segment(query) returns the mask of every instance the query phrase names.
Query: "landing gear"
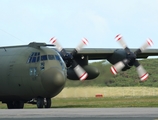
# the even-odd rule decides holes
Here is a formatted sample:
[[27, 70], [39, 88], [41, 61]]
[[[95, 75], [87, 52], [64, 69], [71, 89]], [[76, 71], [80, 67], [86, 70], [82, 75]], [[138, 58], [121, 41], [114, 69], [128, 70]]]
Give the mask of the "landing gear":
[[5, 103], [7, 104], [8, 109], [23, 109], [24, 105], [24, 102], [22, 101], [13, 101]]
[[44, 100], [47, 100], [43, 103], [45, 103], [45, 108], [50, 108], [51, 106], [51, 98], [47, 98]]
[[38, 108], [50, 108], [51, 106], [51, 98], [46, 98], [38, 97], [37, 99], [37, 103], [36, 103]]
[[37, 100], [37, 107], [39, 108], [43, 108], [44, 104], [44, 98], [40, 97], [38, 97]]

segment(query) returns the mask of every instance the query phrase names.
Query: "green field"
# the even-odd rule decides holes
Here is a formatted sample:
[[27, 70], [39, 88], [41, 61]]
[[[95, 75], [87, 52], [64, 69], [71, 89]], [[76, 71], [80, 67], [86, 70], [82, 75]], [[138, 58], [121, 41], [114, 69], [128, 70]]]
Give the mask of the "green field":
[[[68, 88], [64, 88], [64, 89], [59, 95], [54, 98], [52, 98], [52, 108], [73, 108], [77, 107], [84, 108], [103, 108], [122, 107], [158, 107], [158, 88], [144, 87], [70, 87]], [[26, 104], [25, 105], [25, 109], [32, 108], [37, 108], [36, 105]], [[4, 104], [0, 104], [0, 108], [3, 109], [7, 108], [6, 107], [6, 105]], [[103, 94], [103, 97], [99, 97], [99, 98], [95, 96], [97, 94]]]
[[158, 97], [149, 96], [147, 97], [115, 97], [99, 98], [59, 98], [52, 100], [54, 101], [52, 107], [55, 108], [70, 108], [74, 107], [89, 108], [104, 108], [125, 107], [158, 107]]

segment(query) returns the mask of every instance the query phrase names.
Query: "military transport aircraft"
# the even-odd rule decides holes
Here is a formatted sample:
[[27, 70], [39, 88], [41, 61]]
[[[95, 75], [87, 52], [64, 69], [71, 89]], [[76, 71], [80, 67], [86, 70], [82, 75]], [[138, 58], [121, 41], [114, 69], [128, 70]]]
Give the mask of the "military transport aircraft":
[[[148, 39], [143, 46], [138, 49], [129, 49], [125, 43], [121, 35], [117, 35], [116, 38], [118, 42], [122, 45], [123, 49], [94, 48], [81, 48], [88, 44], [88, 40], [84, 37], [81, 42], [75, 49], [71, 48], [62, 48], [55, 37], [51, 38], [50, 42], [53, 44], [40, 43], [32, 42], [27, 45], [15, 46], [8, 46], [0, 47], [0, 67], [1, 65], [0, 74], [0, 101], [7, 104], [8, 109], [24, 108], [24, 103], [28, 103], [37, 104], [38, 108], [51, 108], [51, 99], [60, 93], [64, 87], [67, 78], [71, 80], [90, 80], [96, 78], [99, 74], [99, 70], [96, 68], [88, 64], [88, 60], [93, 60], [106, 59], [112, 64], [111, 69], [112, 74], [117, 74], [120, 70], [124, 71], [129, 69], [133, 66], [135, 66], [137, 70], [141, 81], [145, 81], [149, 75], [144, 68], [139, 63], [136, 58], [146, 58], [149, 56], [158, 56], [158, 49], [151, 49], [145, 50], [147, 47], [152, 45], [152, 40]], [[55, 46], [53, 48], [47, 46]]]

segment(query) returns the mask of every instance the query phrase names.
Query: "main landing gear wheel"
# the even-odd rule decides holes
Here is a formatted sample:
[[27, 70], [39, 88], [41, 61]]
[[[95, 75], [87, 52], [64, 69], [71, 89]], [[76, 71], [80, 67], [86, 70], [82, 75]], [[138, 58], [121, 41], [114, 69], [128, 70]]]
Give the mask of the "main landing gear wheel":
[[38, 98], [37, 99], [37, 107], [39, 108], [43, 108], [44, 104], [44, 98], [40, 97]]
[[45, 106], [45, 108], [51, 108], [51, 98], [46, 98], [44, 102]]
[[8, 102], [6, 103], [9, 110], [10, 109], [23, 109], [24, 105], [24, 102], [20, 101], [11, 101], [13, 102]]
[[41, 97], [37, 98], [37, 107], [40, 108], [50, 108], [51, 106], [51, 98], [44, 98]]

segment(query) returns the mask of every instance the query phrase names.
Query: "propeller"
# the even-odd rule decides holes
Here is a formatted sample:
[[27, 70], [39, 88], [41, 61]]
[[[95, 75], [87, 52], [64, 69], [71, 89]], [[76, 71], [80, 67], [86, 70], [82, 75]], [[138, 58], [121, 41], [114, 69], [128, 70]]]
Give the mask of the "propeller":
[[67, 67], [72, 67], [74, 70], [76, 74], [82, 82], [84, 80], [88, 77], [88, 73], [75, 61], [74, 57], [84, 46], [88, 44], [88, 40], [85, 38], [82, 39], [78, 46], [74, 49], [73, 50], [71, 53], [65, 52], [67, 51], [63, 48], [61, 46], [58, 42], [56, 38], [54, 37], [50, 39], [50, 42], [55, 45], [57, 49], [60, 53], [62, 57], [65, 62]]
[[123, 69], [126, 65], [130, 67], [134, 65], [136, 67], [137, 71], [138, 74], [141, 81], [145, 81], [148, 77], [149, 75], [143, 67], [138, 61], [136, 58], [138, 54], [142, 53], [145, 49], [148, 49], [146, 48], [153, 45], [153, 44], [152, 40], [148, 38], [146, 42], [138, 49], [134, 52], [131, 52], [130, 49], [129, 49], [124, 41], [123, 36], [122, 38], [121, 34], [118, 34], [115, 38], [124, 49], [127, 55], [127, 58], [121, 61], [120, 61], [114, 65], [112, 66], [111, 67], [111, 72], [115, 75]]

